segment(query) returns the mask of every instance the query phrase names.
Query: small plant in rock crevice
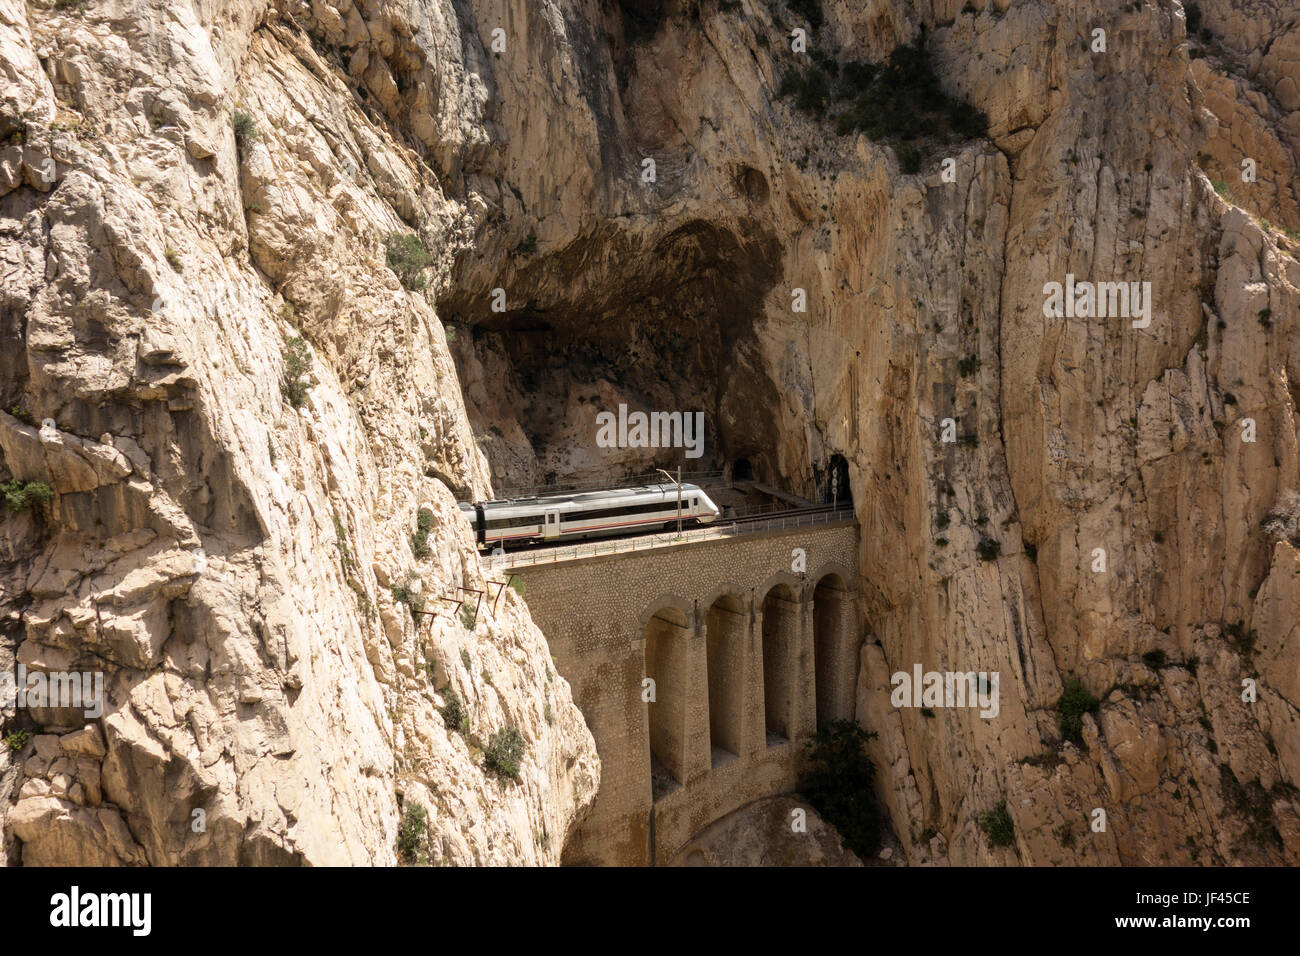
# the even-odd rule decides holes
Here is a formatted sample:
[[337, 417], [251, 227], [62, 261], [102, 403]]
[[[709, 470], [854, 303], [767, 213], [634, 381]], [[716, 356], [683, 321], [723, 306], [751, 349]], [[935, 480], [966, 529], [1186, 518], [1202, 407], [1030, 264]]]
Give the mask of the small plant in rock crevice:
[[427, 826], [425, 808], [417, 803], [405, 807], [400, 823], [397, 840], [397, 853], [404, 862], [419, 864], [427, 862], [427, 858], [424, 852]]
[[503, 778], [507, 778], [517, 781], [526, 745], [524, 738], [517, 728], [510, 726], [494, 732], [484, 753], [486, 769]]
[[423, 613], [425, 608], [425, 598], [409, 584], [394, 584], [391, 588], [391, 595], [396, 603], [406, 604], [411, 613], [413, 618], [418, 618], [419, 614]]
[[1014, 823], [1008, 811], [1005, 799], [989, 810], [984, 812], [979, 819], [979, 824], [993, 847], [1006, 847], [1013, 845], [1015, 836]]
[[10, 415], [26, 425], [35, 427], [37, 423], [33, 415], [20, 405], [15, 405], [10, 408]]
[[319, 383], [310, 373], [312, 361], [310, 349], [306, 341], [300, 336], [293, 336], [286, 339], [282, 357], [284, 364], [284, 375], [281, 388], [284, 397], [294, 408], [300, 408], [306, 403], [308, 390]]
[[423, 290], [427, 284], [423, 272], [431, 264], [432, 259], [418, 235], [411, 233], [395, 233], [388, 237], [386, 244], [386, 264], [398, 277], [404, 288], [414, 291]]
[[48, 483], [41, 481], [23, 481], [15, 478], [0, 484], [0, 493], [8, 510], [13, 513], [20, 513], [45, 504], [53, 499], [54, 491]]
[[416, 530], [411, 539], [412, 552], [417, 559], [429, 558], [433, 552], [428, 543], [428, 538], [434, 522], [434, 515], [430, 509], [422, 507], [417, 511], [417, 525]]
[[1086, 713], [1096, 713], [1100, 705], [1099, 699], [1089, 693], [1081, 681], [1076, 678], [1068, 681], [1056, 705], [1059, 714], [1058, 726], [1064, 739], [1082, 745], [1082, 716]]
[[237, 109], [232, 115], [232, 126], [237, 142], [241, 145], [257, 140], [260, 134], [254, 119], [249, 113]]
[[470, 719], [468, 709], [454, 688], [449, 685], [442, 692], [442, 696], [446, 702], [441, 711], [446, 726], [464, 736], [468, 736], [470, 729]]
[[1163, 650], [1157, 649], [1143, 653], [1142, 658], [1144, 664], [1153, 669], [1158, 670], [1164, 667], [1168, 664], [1168, 658], [1166, 654]]

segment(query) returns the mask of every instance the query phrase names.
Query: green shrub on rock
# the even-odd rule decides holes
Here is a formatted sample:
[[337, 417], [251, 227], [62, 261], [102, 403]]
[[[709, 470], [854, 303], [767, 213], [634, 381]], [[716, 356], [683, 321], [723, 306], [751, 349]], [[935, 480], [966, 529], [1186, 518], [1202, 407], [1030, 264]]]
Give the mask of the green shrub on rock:
[[874, 766], [865, 751], [865, 743], [877, 735], [865, 731], [854, 722], [839, 719], [820, 728], [809, 741], [811, 769], [801, 782], [800, 790], [821, 816], [839, 831], [844, 847], [862, 859], [873, 855], [879, 847], [881, 816], [873, 788]]

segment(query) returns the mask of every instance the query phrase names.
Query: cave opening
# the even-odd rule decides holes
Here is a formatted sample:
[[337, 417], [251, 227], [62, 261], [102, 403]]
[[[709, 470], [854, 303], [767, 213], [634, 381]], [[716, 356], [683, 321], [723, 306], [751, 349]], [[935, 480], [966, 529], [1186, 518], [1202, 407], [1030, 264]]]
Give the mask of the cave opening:
[[[509, 280], [483, 276], [476, 268], [439, 301], [440, 316], [457, 332], [451, 344], [470, 419], [496, 483], [512, 488], [542, 486], [542, 481], [593, 485], [680, 466], [688, 473], [724, 470], [731, 450], [761, 447], [775, 431], [779, 398], [765, 366], [755, 328], [767, 293], [780, 276], [779, 248], [774, 238], [748, 221], [727, 225], [691, 219], [652, 237], [605, 229], [509, 274]], [[601, 432], [602, 414], [619, 415], [623, 405], [627, 413], [704, 415], [704, 440], [679, 447], [637, 441], [633, 431], [612, 446]], [[510, 312], [493, 312], [491, 288], [471, 289], [480, 283], [509, 285]]]

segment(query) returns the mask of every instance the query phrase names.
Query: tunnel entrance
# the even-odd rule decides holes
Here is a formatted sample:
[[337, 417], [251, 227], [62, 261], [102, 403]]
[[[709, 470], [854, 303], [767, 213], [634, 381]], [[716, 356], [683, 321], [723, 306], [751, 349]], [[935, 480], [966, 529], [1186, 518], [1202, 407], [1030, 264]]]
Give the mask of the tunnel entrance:
[[745, 458], [741, 458], [736, 460], [733, 464], [732, 469], [732, 481], [750, 481], [754, 480], [753, 466], [749, 460]]
[[842, 455], [836, 454], [831, 456], [826, 475], [823, 492], [823, 500], [825, 504], [837, 504], [843, 506], [851, 506], [853, 501], [850, 484], [848, 463]]

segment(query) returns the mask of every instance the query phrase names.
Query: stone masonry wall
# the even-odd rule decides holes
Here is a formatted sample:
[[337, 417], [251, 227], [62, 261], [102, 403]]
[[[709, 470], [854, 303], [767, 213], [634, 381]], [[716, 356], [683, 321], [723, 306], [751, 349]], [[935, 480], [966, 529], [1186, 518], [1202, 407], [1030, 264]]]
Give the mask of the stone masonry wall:
[[[558, 670], [568, 681], [595, 738], [604, 770], [595, 808], [564, 849], [566, 863], [638, 865], [664, 861], [709, 823], [754, 799], [792, 790], [802, 766], [805, 739], [817, 725], [817, 676], [821, 676], [822, 718], [851, 717], [861, 631], [856, 624], [858, 531], [856, 522], [847, 521], [520, 568], [529, 610], [549, 640]], [[795, 596], [792, 613], [781, 615], [780, 663], [794, 692], [786, 717], [793, 741], [767, 736], [764, 717], [763, 614], [765, 598], [782, 584]], [[686, 640], [685, 667], [673, 669], [684, 686], [656, 686], [656, 704], [643, 701], [648, 629], [658, 641]], [[677, 722], [669, 737], [677, 742], [671, 783], [652, 798], [649, 709], [657, 705], [654, 719]], [[715, 622], [728, 614], [726, 654], [715, 647], [715, 661], [725, 661], [727, 674], [707, 673], [709, 607], [727, 596], [739, 610], [715, 611]], [[718, 708], [726, 701], [726, 720], [739, 727], [737, 755], [710, 744], [709, 686], [714, 687]], [[794, 571], [796, 547], [806, 552], [802, 573]], [[813, 596], [824, 581], [815, 609]]]

